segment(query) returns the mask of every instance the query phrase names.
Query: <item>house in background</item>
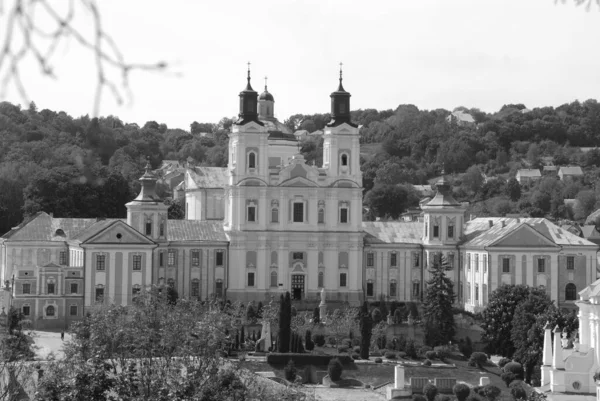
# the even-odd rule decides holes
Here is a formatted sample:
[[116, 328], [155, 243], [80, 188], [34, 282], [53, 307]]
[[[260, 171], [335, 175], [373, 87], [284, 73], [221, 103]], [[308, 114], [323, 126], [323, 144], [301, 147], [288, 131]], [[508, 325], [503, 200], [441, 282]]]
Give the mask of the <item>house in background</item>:
[[581, 237], [586, 239], [587, 240], [596, 244], [600, 245], [600, 233], [596, 228], [594, 225], [585, 225], [581, 227]]
[[562, 181], [566, 178], [572, 178], [583, 177], [583, 172], [580, 166], [566, 166], [564, 167], [560, 167], [558, 172], [558, 176], [559, 176]]
[[541, 179], [541, 173], [539, 169], [519, 169], [516, 174], [516, 180], [522, 185], [530, 185], [537, 180]]
[[468, 113], [458, 110], [453, 112], [445, 119], [449, 123], [454, 123], [460, 126], [466, 126], [475, 125], [475, 121], [473, 117], [473, 116]]

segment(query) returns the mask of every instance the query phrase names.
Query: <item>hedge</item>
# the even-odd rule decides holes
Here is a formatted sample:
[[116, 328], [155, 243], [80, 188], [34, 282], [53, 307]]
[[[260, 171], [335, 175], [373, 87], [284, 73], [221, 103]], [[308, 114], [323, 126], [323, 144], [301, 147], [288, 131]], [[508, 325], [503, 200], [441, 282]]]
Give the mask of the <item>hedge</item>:
[[328, 365], [330, 360], [336, 358], [344, 365], [349, 365], [354, 363], [354, 361], [350, 355], [322, 355], [306, 354], [284, 353], [269, 353], [266, 359], [267, 363], [277, 365], [286, 365], [291, 360], [293, 360], [295, 365]]

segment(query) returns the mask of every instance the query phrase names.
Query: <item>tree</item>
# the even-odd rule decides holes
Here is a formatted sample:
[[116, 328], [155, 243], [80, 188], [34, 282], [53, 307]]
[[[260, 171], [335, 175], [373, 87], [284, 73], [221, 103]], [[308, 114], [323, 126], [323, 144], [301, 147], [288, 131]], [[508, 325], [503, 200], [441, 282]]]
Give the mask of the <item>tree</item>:
[[506, 194], [511, 200], [511, 201], [515, 202], [519, 200], [521, 196], [521, 187], [518, 181], [513, 177], [512, 177], [507, 181], [506, 190]]
[[583, 190], [578, 193], [576, 197], [576, 201], [574, 209], [574, 218], [577, 220], [583, 220], [594, 211], [596, 204], [596, 194], [591, 190]]
[[480, 189], [484, 183], [483, 175], [479, 168], [475, 164], [474, 166], [469, 167], [465, 173], [462, 178], [462, 186], [468, 191], [473, 194], [477, 193]]
[[512, 358], [515, 351], [515, 346], [511, 338], [512, 327], [512, 322], [515, 310], [520, 303], [527, 299], [531, 291], [530, 287], [523, 285], [502, 285], [491, 294], [486, 308], [482, 314], [482, 322], [481, 326], [484, 331], [482, 336], [482, 340], [487, 343], [486, 348], [486, 353]]
[[361, 334], [360, 353], [361, 358], [365, 360], [369, 358], [369, 351], [371, 339], [373, 323], [369, 310], [367, 302], [365, 301], [362, 306], [360, 314], [360, 330]]
[[396, 185], [377, 185], [365, 195], [364, 205], [370, 209], [370, 213], [375, 217], [390, 217], [395, 220], [409, 207], [418, 205], [419, 196], [412, 186]]
[[444, 256], [434, 257], [433, 265], [429, 270], [431, 277], [427, 282], [427, 289], [423, 307], [425, 342], [429, 346], [446, 345], [453, 339], [456, 331], [452, 307], [455, 299], [454, 290], [454, 285], [451, 279], [446, 276], [446, 272], [452, 269]]
[[289, 352], [290, 348], [291, 334], [291, 322], [292, 318], [291, 303], [291, 297], [289, 292], [286, 292], [285, 296], [281, 294], [280, 303], [279, 323], [279, 327], [278, 352]]

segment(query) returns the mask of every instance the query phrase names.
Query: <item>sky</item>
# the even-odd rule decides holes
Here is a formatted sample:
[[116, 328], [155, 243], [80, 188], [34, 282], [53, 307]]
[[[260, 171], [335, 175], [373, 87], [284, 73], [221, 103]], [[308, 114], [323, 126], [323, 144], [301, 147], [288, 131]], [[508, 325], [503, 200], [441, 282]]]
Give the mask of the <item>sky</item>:
[[[414, 104], [420, 109], [475, 107], [492, 113], [506, 103], [523, 103], [529, 108], [560, 105], [569, 102], [600, 97], [600, 7], [595, 5], [588, 11], [571, 0], [375, 0], [368, 1], [335, 0], [204, 0], [100, 0], [103, 27], [113, 38], [129, 62], [151, 64], [163, 60], [169, 67], [166, 73], [133, 71], [129, 79], [133, 97], [121, 106], [107, 92], [102, 99], [99, 115], [116, 115], [125, 122], [141, 124], [153, 120], [173, 128], [189, 129], [191, 122], [217, 122], [223, 117], [234, 117], [238, 112], [238, 93], [245, 88], [247, 63], [251, 63], [252, 85], [260, 94], [265, 86], [263, 77], [268, 76], [268, 87], [275, 99], [275, 113], [281, 122], [291, 115], [329, 112], [331, 92], [338, 87], [339, 63], [343, 62], [344, 88], [352, 94], [351, 109], [394, 109], [401, 104]], [[51, 60], [57, 79], [50, 79], [42, 75], [31, 57], [21, 68], [28, 97], [41, 109], [64, 111], [75, 117], [93, 113], [96, 74], [93, 55], [72, 40], [60, 46]], [[77, 21], [82, 33], [90, 33], [91, 19], [81, 9]], [[25, 104], [12, 85], [1, 100]]]

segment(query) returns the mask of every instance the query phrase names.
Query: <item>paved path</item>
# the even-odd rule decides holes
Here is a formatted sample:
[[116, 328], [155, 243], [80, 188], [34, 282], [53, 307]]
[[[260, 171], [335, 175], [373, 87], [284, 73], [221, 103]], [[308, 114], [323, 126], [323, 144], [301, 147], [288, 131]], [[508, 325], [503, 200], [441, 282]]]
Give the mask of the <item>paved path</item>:
[[[31, 334], [35, 344], [36, 360], [47, 360], [49, 355], [53, 353], [56, 358], [60, 359], [64, 358], [63, 347], [63, 342], [60, 337], [60, 333], [40, 331], [32, 331]], [[70, 334], [65, 333], [65, 337], [64, 341], [70, 340], [71, 338]]]

